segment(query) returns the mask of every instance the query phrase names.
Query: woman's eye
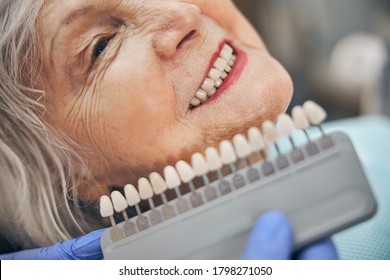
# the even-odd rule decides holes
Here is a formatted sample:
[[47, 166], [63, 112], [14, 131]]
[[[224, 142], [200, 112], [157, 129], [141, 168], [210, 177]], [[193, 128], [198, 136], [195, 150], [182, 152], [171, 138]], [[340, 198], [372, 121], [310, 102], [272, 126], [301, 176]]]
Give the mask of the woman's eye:
[[107, 46], [109, 41], [108, 39], [106, 39], [99, 41], [95, 46], [93, 52], [93, 61], [99, 57], [103, 52]]

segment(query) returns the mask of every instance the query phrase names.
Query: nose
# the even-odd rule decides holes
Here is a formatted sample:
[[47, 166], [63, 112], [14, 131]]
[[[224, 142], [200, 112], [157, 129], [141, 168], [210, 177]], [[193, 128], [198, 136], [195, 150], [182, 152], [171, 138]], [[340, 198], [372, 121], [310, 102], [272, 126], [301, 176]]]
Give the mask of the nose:
[[186, 41], [191, 39], [199, 30], [201, 22], [200, 16], [201, 14], [199, 7], [192, 4], [180, 2], [169, 3], [165, 2], [167, 5], [161, 8], [160, 19], [156, 19], [159, 23], [159, 27], [155, 32], [153, 43], [156, 54], [163, 60], [167, 60], [173, 57], [177, 51]]

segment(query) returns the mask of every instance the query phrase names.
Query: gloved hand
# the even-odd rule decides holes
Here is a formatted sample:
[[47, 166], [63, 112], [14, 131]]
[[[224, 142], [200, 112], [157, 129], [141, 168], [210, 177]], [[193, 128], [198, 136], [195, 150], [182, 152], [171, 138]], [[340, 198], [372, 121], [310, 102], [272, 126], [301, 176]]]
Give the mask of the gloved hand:
[[26, 250], [8, 254], [0, 255], [0, 259], [5, 260], [74, 260], [87, 259], [91, 260], [102, 259], [103, 256], [100, 245], [100, 238], [104, 230], [105, 229], [101, 229], [75, 239], [63, 241], [56, 244], [50, 247]]
[[318, 259], [327, 260], [338, 259], [337, 253], [333, 243], [329, 238], [310, 246], [294, 254], [292, 252], [292, 229], [287, 217], [281, 213], [272, 211], [264, 214], [257, 222], [253, 229], [246, 247], [242, 255], [242, 259], [273, 260], [287, 260], [291, 259], [308, 260]]

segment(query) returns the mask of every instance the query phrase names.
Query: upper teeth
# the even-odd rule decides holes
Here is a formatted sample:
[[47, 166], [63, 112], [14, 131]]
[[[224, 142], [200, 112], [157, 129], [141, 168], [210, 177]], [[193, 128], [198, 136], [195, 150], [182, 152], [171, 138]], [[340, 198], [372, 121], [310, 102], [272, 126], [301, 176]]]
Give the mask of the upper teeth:
[[193, 108], [199, 105], [204, 102], [214, 94], [221, 85], [231, 71], [237, 56], [233, 54], [233, 48], [225, 43], [218, 57], [214, 63], [208, 74], [208, 77], [206, 77], [201, 86], [197, 91], [194, 96], [190, 103]]

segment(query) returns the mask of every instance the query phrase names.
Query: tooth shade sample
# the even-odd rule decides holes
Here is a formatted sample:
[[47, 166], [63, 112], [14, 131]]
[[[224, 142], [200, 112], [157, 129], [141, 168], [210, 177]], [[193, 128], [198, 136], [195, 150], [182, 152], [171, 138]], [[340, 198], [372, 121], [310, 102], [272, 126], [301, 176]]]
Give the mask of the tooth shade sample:
[[169, 189], [173, 189], [180, 186], [181, 184], [180, 178], [179, 175], [174, 167], [170, 166], [166, 166], [164, 169], [164, 177], [167, 185]]
[[231, 142], [227, 140], [223, 140], [220, 144], [220, 148], [221, 160], [223, 164], [230, 164], [234, 163], [237, 159], [233, 146]]
[[134, 206], [140, 203], [140, 198], [139, 194], [134, 186], [130, 184], [126, 184], [124, 188], [125, 195], [128, 205], [133, 206]]
[[278, 118], [278, 127], [280, 131], [283, 135], [291, 136], [294, 132], [294, 124], [290, 116], [286, 114], [281, 114]]
[[268, 143], [272, 143], [272, 144], [276, 142], [279, 136], [278, 132], [273, 122], [267, 120], [263, 122], [262, 127], [263, 134], [265, 139]]
[[108, 217], [113, 216], [114, 212], [113, 206], [111, 201], [109, 197], [105, 195], [104, 195], [100, 197], [100, 213], [102, 217]]
[[184, 183], [188, 183], [192, 180], [194, 179], [195, 175], [194, 171], [190, 165], [187, 162], [183, 161], [178, 161], [175, 166], [181, 179]]
[[303, 105], [303, 110], [307, 117], [310, 123], [314, 125], [319, 125], [326, 119], [327, 115], [326, 111], [320, 106], [314, 102], [312, 101], [306, 101]]
[[118, 191], [113, 191], [111, 194], [111, 198], [115, 211], [119, 213], [124, 211], [128, 206], [128, 204], [124, 196]]
[[241, 134], [238, 134], [233, 137], [233, 143], [236, 153], [237, 157], [241, 159], [246, 158], [251, 154], [251, 149], [249, 144], [246, 138]]
[[163, 178], [159, 173], [155, 172], [154, 172], [149, 175], [149, 179], [153, 189], [154, 193], [158, 195], [161, 194], [167, 190], [167, 185]]
[[191, 160], [193, 169], [196, 176], [200, 176], [205, 175], [207, 174], [209, 170], [207, 164], [207, 163], [204, 157], [201, 153], [195, 153], [194, 155], [193, 153]]
[[153, 192], [152, 187], [149, 181], [145, 178], [140, 178], [138, 181], [139, 194], [141, 199], [144, 200], [145, 200], [149, 199], [153, 197]]
[[212, 147], [208, 147], [205, 151], [205, 154], [207, 165], [210, 171], [216, 171], [222, 168], [222, 163], [220, 157], [216, 148]]
[[258, 152], [264, 149], [265, 148], [265, 144], [261, 131], [257, 127], [253, 127], [248, 130], [248, 138], [249, 144], [253, 152]]
[[309, 127], [309, 123], [307, 118], [301, 106], [295, 106], [292, 110], [292, 117], [294, 124], [297, 129], [306, 129]]

